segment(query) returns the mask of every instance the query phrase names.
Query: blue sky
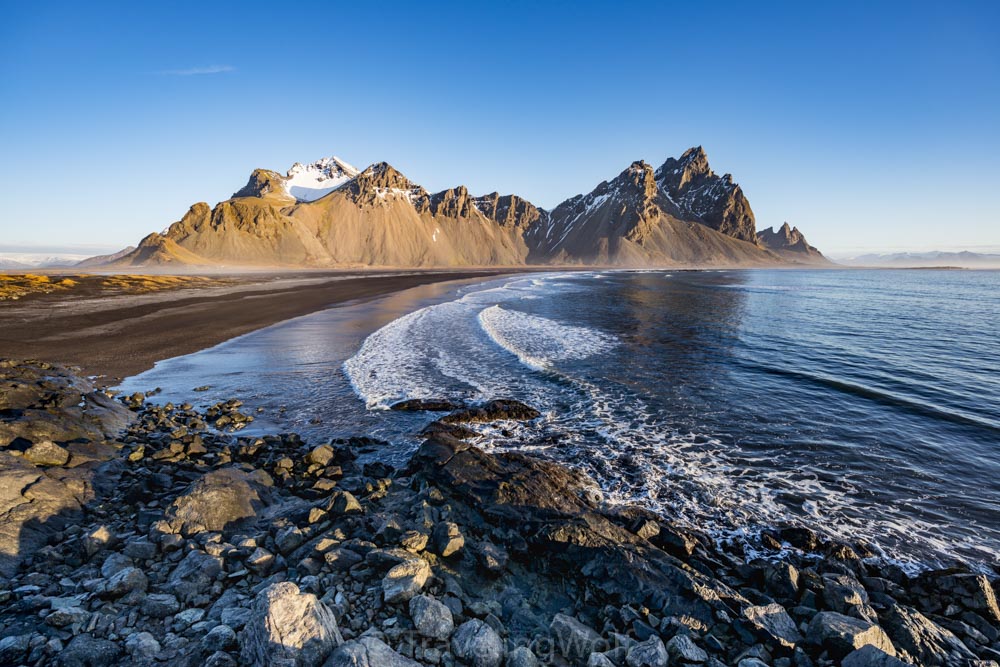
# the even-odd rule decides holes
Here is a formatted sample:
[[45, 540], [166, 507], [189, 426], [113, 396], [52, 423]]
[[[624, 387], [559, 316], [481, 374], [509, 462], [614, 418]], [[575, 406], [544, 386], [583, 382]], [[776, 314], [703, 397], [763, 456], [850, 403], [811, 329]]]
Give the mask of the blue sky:
[[216, 203], [242, 186], [255, 166], [285, 171], [292, 163], [335, 154], [360, 167], [384, 159], [432, 191], [464, 183], [474, 192], [516, 192], [546, 208], [614, 176], [637, 158], [657, 164], [693, 145], [703, 145], [716, 172], [731, 172], [744, 187], [762, 228], [789, 220], [823, 250], [841, 254], [870, 249], [1000, 247], [1000, 216], [995, 194], [1000, 177], [1000, 2], [676, 3], [502, 2], [491, 8], [472, 3], [244, 3], [8, 3], [0, 27], [0, 248], [65, 247], [118, 248], [178, 220], [194, 201]]

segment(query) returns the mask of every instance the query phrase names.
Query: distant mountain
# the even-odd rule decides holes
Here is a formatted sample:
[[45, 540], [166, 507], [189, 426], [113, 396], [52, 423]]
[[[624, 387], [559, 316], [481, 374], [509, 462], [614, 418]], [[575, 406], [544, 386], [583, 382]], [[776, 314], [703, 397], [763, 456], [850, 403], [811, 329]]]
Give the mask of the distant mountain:
[[917, 253], [865, 254], [850, 259], [838, 260], [843, 264], [851, 266], [885, 267], [904, 268], [937, 267], [988, 268], [1000, 268], [1000, 254], [984, 254], [965, 251], [956, 252], [930, 251]]
[[830, 263], [819, 250], [809, 244], [797, 227], [792, 227], [786, 222], [776, 232], [773, 228], [761, 230], [757, 235], [758, 242], [763, 246], [784, 257], [794, 260], [815, 263]]
[[136, 246], [129, 246], [114, 253], [103, 255], [94, 256], [77, 262], [74, 266], [81, 268], [86, 268], [99, 266], [111, 263], [116, 261], [136, 250]]
[[789, 248], [772, 249], [758, 238], [750, 202], [730, 175], [718, 176], [710, 169], [705, 151], [698, 147], [668, 160], [657, 171], [641, 160], [585, 195], [578, 195], [547, 211], [516, 195], [491, 194], [473, 197], [463, 185], [432, 194], [383, 161], [360, 171], [335, 156], [305, 165], [297, 163], [283, 175], [267, 169], [255, 169], [245, 186], [214, 207], [199, 202], [162, 234], [150, 234], [131, 252], [107, 258], [104, 264], [122, 266], [196, 265], [333, 267], [338, 266], [430, 267], [483, 266], [518, 266], [528, 264], [593, 264], [627, 266], [724, 265], [774, 265], [815, 261], [814, 255]]
[[24, 269], [32, 267], [31, 265], [11, 259], [3, 257], [0, 257], [0, 270]]
[[47, 268], [63, 268], [77, 265], [84, 255], [46, 255], [38, 253], [14, 253], [15, 257], [0, 257], [0, 270], [19, 270]]

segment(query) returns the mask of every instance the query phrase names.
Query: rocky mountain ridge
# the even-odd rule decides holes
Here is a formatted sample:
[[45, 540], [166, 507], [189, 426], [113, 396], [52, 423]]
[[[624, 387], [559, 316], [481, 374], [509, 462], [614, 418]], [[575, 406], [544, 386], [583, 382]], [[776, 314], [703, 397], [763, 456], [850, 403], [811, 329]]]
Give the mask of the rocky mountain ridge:
[[360, 171], [338, 158], [325, 158], [309, 165], [296, 164], [284, 175], [268, 169], [255, 169], [244, 187], [213, 208], [202, 201], [163, 233], [145, 237], [136, 250], [110, 260], [110, 265], [131, 266], [183, 265], [452, 267], [566, 264], [628, 266], [727, 265], [773, 265], [826, 262], [808, 243], [771, 248], [757, 236], [754, 214], [745, 195], [729, 174], [719, 176], [712, 171], [703, 148], [695, 147], [655, 168], [638, 160], [612, 180], [601, 183], [590, 194], [574, 196], [548, 211], [516, 195], [493, 193], [476, 197], [461, 185], [432, 194], [384, 161]]

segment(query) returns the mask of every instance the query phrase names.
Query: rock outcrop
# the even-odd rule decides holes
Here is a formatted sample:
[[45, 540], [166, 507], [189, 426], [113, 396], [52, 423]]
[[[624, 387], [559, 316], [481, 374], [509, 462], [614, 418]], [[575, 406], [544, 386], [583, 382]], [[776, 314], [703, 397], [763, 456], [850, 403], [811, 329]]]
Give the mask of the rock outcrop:
[[820, 264], [829, 263], [819, 250], [809, 244], [797, 227], [793, 228], [786, 221], [776, 232], [773, 228], [761, 230], [757, 235], [758, 242], [763, 246], [792, 261]]

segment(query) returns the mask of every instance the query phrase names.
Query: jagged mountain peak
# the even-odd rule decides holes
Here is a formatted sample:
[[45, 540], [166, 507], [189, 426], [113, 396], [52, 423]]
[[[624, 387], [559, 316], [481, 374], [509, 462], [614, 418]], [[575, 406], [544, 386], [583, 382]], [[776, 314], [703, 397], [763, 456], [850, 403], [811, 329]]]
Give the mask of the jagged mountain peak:
[[821, 253], [807, 242], [803, 234], [795, 227], [791, 226], [788, 222], [784, 222], [782, 226], [776, 230], [772, 227], [760, 231], [757, 236], [760, 244], [769, 249], [787, 257], [793, 257], [798, 260], [824, 261], [825, 259]]
[[288, 170], [283, 183], [285, 193], [300, 202], [310, 202], [321, 198], [341, 187], [359, 174], [359, 170], [336, 156], [322, 158], [309, 164], [304, 164], [297, 162]]
[[255, 169], [251, 174], [247, 184], [238, 191], [233, 194], [233, 198], [253, 197], [262, 198], [269, 195], [282, 196], [286, 196], [285, 179], [278, 173], [271, 170], [263, 169]]

